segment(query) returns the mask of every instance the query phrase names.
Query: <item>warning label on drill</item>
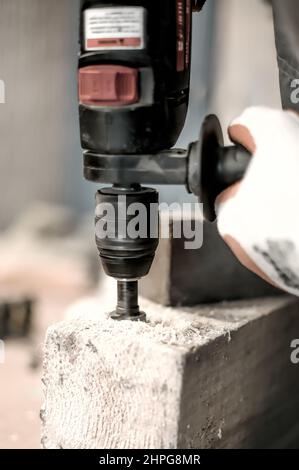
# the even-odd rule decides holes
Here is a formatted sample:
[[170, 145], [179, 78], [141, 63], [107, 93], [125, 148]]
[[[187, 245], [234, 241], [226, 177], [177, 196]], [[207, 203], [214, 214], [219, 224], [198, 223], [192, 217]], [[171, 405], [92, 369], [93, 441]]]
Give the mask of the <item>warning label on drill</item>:
[[136, 50], [145, 48], [145, 10], [141, 7], [112, 7], [106, 8], [102, 7], [85, 10], [85, 51], [116, 50]]

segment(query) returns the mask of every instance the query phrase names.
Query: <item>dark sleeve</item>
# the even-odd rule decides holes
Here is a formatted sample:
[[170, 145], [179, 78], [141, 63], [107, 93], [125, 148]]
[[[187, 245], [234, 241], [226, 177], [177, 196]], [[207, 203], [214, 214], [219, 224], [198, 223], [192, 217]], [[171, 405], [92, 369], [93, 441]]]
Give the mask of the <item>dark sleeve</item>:
[[280, 82], [282, 101], [283, 107], [287, 109], [293, 109], [299, 112], [299, 0], [272, 0], [274, 17], [274, 22], [278, 62], [280, 77]]
[[204, 5], [206, 1], [207, 0], [193, 0], [193, 6], [194, 10], [199, 11], [201, 10]]

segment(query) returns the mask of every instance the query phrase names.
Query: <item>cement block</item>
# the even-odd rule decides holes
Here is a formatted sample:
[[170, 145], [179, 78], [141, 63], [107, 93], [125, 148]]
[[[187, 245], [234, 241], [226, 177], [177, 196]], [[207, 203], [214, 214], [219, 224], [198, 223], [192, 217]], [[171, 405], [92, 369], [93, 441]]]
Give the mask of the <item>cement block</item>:
[[[185, 238], [170, 238], [161, 240], [150, 274], [140, 282], [140, 288], [141, 294], [148, 299], [166, 306], [198, 305], [202, 303], [249, 299], [271, 296], [282, 295], [281, 291], [277, 290], [243, 267], [234, 256], [220, 236], [216, 224], [204, 223], [203, 228], [203, 244], [201, 248], [196, 250], [185, 250]], [[169, 224], [177, 223], [178, 218], [175, 214]]]
[[42, 443], [44, 448], [121, 449], [137, 448], [154, 449], [199, 448], [280, 448], [299, 446], [299, 370], [290, 361], [290, 344], [299, 332], [299, 302], [292, 298], [286, 297], [255, 302], [241, 302], [196, 308], [168, 309], [146, 302], [143, 306], [148, 315], [148, 323], [114, 322], [101, 311], [100, 301], [89, 302], [88, 312], [81, 303], [81, 318], [69, 320], [51, 327], [48, 332], [45, 345], [44, 380], [45, 401], [42, 413]]

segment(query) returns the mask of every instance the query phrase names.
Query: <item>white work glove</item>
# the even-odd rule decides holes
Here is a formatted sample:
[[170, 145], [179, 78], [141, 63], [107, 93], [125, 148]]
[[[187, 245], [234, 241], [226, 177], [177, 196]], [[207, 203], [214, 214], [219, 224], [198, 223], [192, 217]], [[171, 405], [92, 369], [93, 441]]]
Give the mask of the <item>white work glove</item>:
[[252, 161], [243, 180], [222, 193], [217, 200], [218, 224], [219, 232], [242, 263], [248, 268], [271, 283], [290, 293], [299, 296], [299, 116], [290, 111], [285, 112], [266, 108], [249, 108], [238, 118], [233, 122], [229, 129], [229, 134], [233, 142], [240, 143], [253, 153]]

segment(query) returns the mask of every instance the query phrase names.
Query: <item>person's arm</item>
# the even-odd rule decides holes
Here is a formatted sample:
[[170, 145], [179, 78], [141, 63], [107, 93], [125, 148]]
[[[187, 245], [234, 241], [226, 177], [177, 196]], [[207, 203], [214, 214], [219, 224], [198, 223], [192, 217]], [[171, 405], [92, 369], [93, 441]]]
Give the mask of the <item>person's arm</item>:
[[292, 109], [299, 112], [299, 24], [299, 4], [298, 0], [271, 0], [273, 8], [274, 25], [278, 63], [280, 74], [280, 84], [282, 100], [283, 109]]
[[294, 112], [278, 111], [265, 108], [249, 108], [237, 119], [233, 122], [228, 132], [233, 142], [242, 144], [253, 153], [252, 161], [243, 181], [230, 188], [220, 195], [217, 201], [218, 219], [218, 226], [220, 233], [241, 262], [248, 268], [271, 283], [286, 291], [299, 296], [299, 118]]

